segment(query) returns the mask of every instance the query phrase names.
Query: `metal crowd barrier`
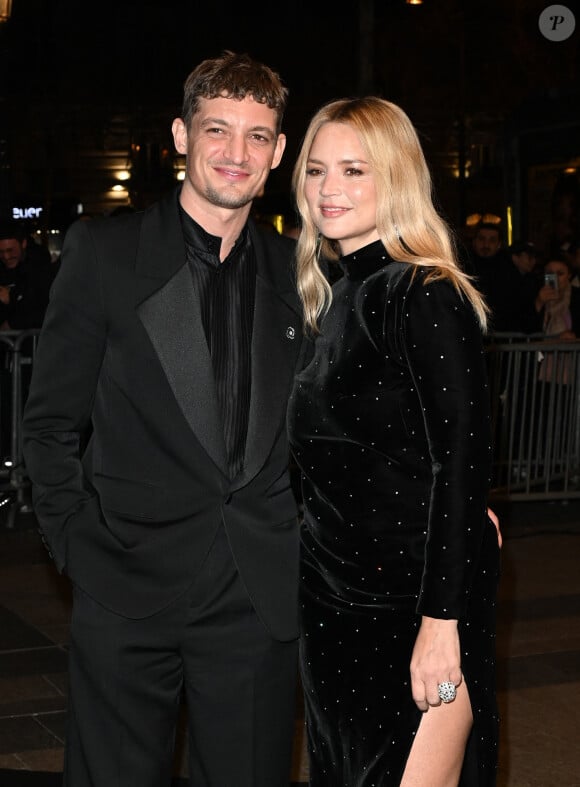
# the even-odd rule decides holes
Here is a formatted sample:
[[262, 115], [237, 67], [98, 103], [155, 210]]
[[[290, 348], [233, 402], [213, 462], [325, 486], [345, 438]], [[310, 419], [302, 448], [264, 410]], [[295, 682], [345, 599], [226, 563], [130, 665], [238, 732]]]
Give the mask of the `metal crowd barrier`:
[[[495, 499], [538, 500], [580, 498], [580, 342], [561, 342], [520, 334], [493, 334], [486, 339], [486, 357], [488, 366], [492, 414], [493, 454], [492, 495]], [[17, 512], [29, 510], [29, 481], [23, 461], [21, 424], [28, 383], [34, 361], [39, 329], [0, 332], [0, 346], [2, 350], [0, 416], [1, 454], [0, 471], [0, 507], [8, 506], [6, 526], [13, 528]]]
[[0, 331], [1, 367], [0, 372], [0, 507], [8, 506], [6, 521], [7, 528], [13, 528], [17, 512], [30, 510], [30, 503], [26, 496], [30, 485], [24, 465], [22, 449], [22, 414], [37, 344], [39, 329]]
[[520, 335], [493, 335], [486, 342], [492, 411], [493, 456], [492, 497], [524, 501], [579, 498], [580, 491], [580, 341], [567, 342]]

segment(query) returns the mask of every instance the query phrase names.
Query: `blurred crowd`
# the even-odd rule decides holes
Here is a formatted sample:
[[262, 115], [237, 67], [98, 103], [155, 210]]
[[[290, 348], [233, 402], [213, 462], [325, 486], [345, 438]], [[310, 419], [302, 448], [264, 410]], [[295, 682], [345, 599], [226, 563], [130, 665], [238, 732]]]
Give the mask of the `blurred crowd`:
[[493, 334], [512, 333], [539, 334], [551, 339], [570, 340], [580, 338], [580, 243], [575, 240], [563, 241], [560, 247], [541, 254], [531, 241], [517, 240], [508, 246], [504, 245], [500, 224], [482, 222], [476, 228], [470, 243], [465, 250], [463, 263], [465, 268], [474, 278], [476, 284], [485, 297], [491, 311], [490, 329]]

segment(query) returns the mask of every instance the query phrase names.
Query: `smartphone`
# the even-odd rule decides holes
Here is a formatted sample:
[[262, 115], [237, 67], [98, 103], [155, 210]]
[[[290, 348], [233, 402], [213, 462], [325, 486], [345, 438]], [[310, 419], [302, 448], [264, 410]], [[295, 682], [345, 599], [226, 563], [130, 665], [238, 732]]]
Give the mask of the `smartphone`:
[[557, 274], [553, 273], [544, 273], [544, 285], [550, 287], [555, 290], [558, 290], [558, 278]]

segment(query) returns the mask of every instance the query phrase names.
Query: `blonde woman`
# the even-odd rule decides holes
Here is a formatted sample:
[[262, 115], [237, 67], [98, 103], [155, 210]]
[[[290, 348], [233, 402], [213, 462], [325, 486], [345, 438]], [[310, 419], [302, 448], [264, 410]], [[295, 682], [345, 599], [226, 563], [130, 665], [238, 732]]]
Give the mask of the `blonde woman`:
[[[496, 707], [494, 642], [496, 589], [499, 570], [498, 534], [487, 513], [490, 460], [489, 404], [482, 341], [488, 309], [457, 263], [450, 231], [433, 206], [428, 168], [414, 127], [400, 107], [377, 97], [336, 100], [319, 109], [309, 125], [294, 169], [293, 186], [302, 227], [298, 245], [298, 285], [304, 307], [305, 329], [316, 339], [313, 360], [297, 377], [288, 411], [292, 452], [301, 470], [304, 519], [302, 536], [301, 667], [306, 704], [311, 787], [444, 787], [495, 784], [498, 723]], [[330, 288], [318, 261], [337, 259], [345, 275]]]

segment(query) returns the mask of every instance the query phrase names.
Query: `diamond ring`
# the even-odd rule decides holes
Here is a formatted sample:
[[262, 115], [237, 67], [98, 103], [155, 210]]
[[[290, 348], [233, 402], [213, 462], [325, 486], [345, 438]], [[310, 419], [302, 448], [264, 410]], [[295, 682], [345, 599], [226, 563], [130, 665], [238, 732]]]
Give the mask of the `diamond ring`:
[[448, 703], [453, 701], [456, 697], [456, 687], [454, 683], [450, 682], [443, 682], [438, 685], [438, 694], [440, 698], [443, 703]]

